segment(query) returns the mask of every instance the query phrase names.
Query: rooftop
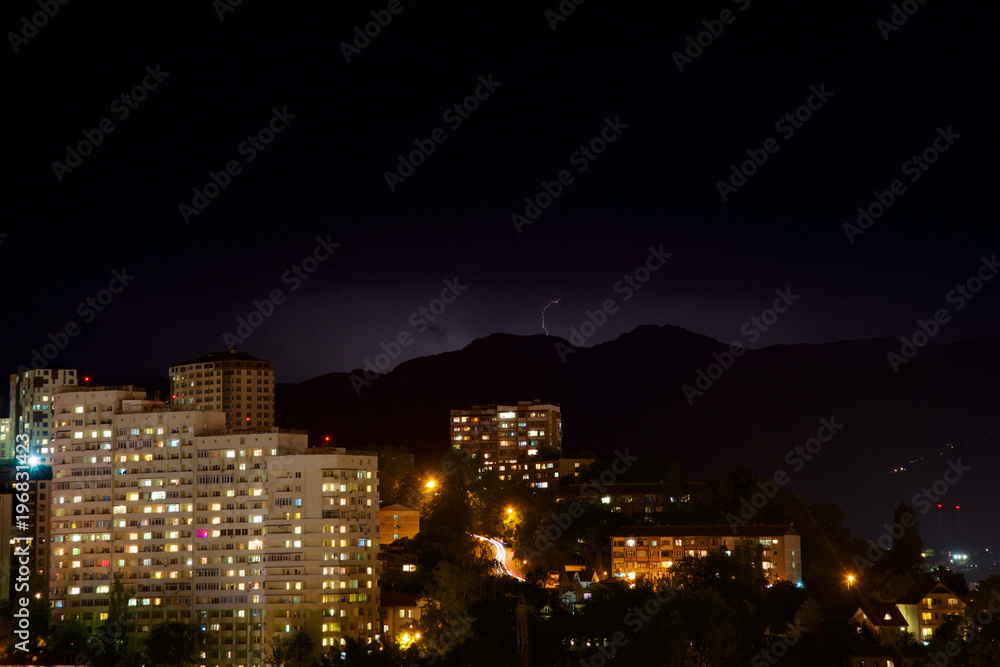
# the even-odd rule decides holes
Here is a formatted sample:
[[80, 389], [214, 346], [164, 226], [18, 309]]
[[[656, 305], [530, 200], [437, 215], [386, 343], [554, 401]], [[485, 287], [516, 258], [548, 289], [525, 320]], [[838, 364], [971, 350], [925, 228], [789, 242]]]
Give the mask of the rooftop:
[[616, 537], [709, 537], [717, 536], [754, 537], [772, 535], [799, 535], [791, 524], [784, 525], [746, 525], [731, 527], [727, 525], [685, 525], [663, 526], [636, 526], [620, 529], [611, 536]]
[[197, 353], [195, 358], [185, 361], [173, 364], [170, 367], [182, 366], [203, 363], [209, 363], [225, 361], [261, 361], [267, 363], [274, 363], [271, 361], [266, 361], [243, 352], [239, 352], [234, 348], [227, 351], [214, 352], [210, 353]]

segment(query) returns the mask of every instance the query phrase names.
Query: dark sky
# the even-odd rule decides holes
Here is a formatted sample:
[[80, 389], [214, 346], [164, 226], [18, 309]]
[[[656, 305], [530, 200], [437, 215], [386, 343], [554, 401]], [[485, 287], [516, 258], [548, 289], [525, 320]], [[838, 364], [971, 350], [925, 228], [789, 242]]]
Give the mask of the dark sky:
[[[753, 346], [905, 335], [941, 307], [952, 315], [935, 342], [1000, 334], [1000, 281], [989, 283], [959, 312], [947, 295], [1000, 249], [994, 207], [998, 148], [995, 129], [995, 7], [910, 2], [915, 11], [897, 30], [878, 27], [894, 12], [890, 2], [810, 3], [751, 0], [680, 3], [587, 1], [551, 28], [559, 2], [242, 3], [218, 16], [222, 2], [97, 7], [75, 1], [25, 27], [40, 6], [19, 0], [4, 5], [6, 211], [0, 229], [0, 266], [7, 296], [2, 367], [12, 371], [68, 326], [80, 328], [53, 361], [99, 375], [165, 374], [168, 364], [227, 347], [224, 336], [277, 288], [285, 298], [239, 348], [276, 362], [280, 382], [357, 368], [404, 332], [413, 336], [397, 360], [459, 348], [493, 332], [540, 333], [544, 306], [548, 331], [565, 337], [609, 297], [620, 307], [586, 344], [611, 339], [643, 323], [674, 324], [726, 341], [741, 339], [741, 327], [787, 287], [800, 298]], [[849, 241], [844, 227], [897, 179], [905, 190], [864, 233]], [[511, 218], [565, 170], [573, 181], [520, 234]], [[615, 284], [645, 263], [651, 246], [673, 254], [627, 302]], [[446, 139], [391, 191], [384, 173], [432, 136]], [[238, 171], [196, 216], [178, 210], [231, 161]], [[718, 185], [749, 153], [768, 158], [724, 201]], [[341, 245], [295, 288], [290, 272], [315, 250], [318, 237]], [[454, 279], [467, 288], [428, 325], [410, 315], [430, 305]], [[392, 19], [347, 60], [342, 45], [374, 17]], [[122, 268], [132, 279], [99, 313], [86, 307]], [[592, 159], [573, 154], [611, 125], [619, 124], [613, 142]], [[904, 164], [949, 133], [951, 138], [925, 171]], [[260, 150], [244, 142], [272, 122], [281, 127]], [[466, 119], [446, 111], [478, 90]], [[802, 123], [781, 121], [811, 100]], [[141, 102], [120, 99], [146, 80]], [[83, 141], [79, 163], [66, 152]], [[696, 57], [677, 65], [685, 48]]]

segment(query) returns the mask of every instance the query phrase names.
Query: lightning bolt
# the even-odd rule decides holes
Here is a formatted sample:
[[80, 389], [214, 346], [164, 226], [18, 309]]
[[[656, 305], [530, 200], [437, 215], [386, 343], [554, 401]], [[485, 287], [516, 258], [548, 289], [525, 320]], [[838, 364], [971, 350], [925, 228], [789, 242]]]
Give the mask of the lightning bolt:
[[556, 300], [551, 301], [543, 308], [541, 316], [541, 320], [542, 328], [546, 335], [549, 335], [545, 323], [545, 312], [551, 305], [558, 304], [561, 298], [561, 293]]

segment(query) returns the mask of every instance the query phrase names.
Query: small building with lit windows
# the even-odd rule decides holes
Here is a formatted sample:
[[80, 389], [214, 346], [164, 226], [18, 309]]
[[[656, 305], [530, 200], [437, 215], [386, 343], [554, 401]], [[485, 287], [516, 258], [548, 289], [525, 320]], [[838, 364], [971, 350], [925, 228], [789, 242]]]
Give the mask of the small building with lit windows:
[[724, 550], [728, 555], [740, 548], [748, 551], [760, 560], [761, 573], [771, 583], [784, 580], [800, 585], [802, 581], [801, 538], [792, 525], [748, 525], [732, 527], [725, 525], [654, 526], [646, 525], [620, 529], [612, 535], [612, 576], [634, 580], [640, 577], [669, 579], [675, 562], [684, 557], [705, 557], [712, 551]]
[[419, 640], [419, 625], [423, 608], [426, 602], [425, 598], [418, 594], [411, 594], [389, 591], [382, 593], [379, 611], [382, 635], [389, 641], [394, 641], [404, 644]]
[[393, 504], [378, 509], [378, 516], [380, 533], [383, 544], [389, 544], [399, 539], [415, 537], [419, 532], [419, 511], [401, 504]]
[[943, 625], [950, 615], [964, 616], [966, 604], [959, 596], [938, 581], [928, 583], [919, 583], [913, 586], [896, 601], [896, 605], [907, 622], [909, 631], [914, 633], [919, 641], [927, 642], [938, 628]]

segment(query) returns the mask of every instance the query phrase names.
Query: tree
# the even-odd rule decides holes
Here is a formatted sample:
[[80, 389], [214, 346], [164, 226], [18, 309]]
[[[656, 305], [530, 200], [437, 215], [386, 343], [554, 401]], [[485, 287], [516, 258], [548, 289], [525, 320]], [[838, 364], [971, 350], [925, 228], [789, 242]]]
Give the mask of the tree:
[[416, 508], [422, 501], [423, 490], [421, 486], [419, 474], [414, 466], [413, 456], [403, 447], [388, 446], [379, 448], [378, 453], [379, 477], [379, 489], [382, 505], [400, 504]]
[[210, 637], [198, 624], [175, 621], [169, 621], [153, 626], [146, 640], [147, 656], [147, 665], [154, 667], [188, 667], [201, 663], [201, 654], [210, 645]]
[[268, 641], [265, 646], [264, 655], [265, 662], [273, 667], [312, 667], [319, 662], [314, 653], [314, 641], [311, 635], [305, 630], [301, 630], [287, 637], [276, 637]]
[[67, 620], [55, 624], [53, 628], [48, 646], [48, 652], [55, 654], [78, 653], [87, 651], [87, 641], [90, 635], [90, 630], [88, 626], [77, 620]]
[[135, 615], [130, 609], [128, 604], [135, 591], [126, 591], [121, 579], [120, 573], [116, 573], [109, 597], [108, 619], [88, 641], [91, 651], [93, 664], [97, 667], [128, 667], [139, 662], [139, 648], [135, 640]]
[[884, 559], [887, 569], [893, 573], [917, 575], [923, 559], [923, 544], [918, 532], [918, 527], [916, 523], [916, 515], [911, 507], [902, 502], [894, 512], [892, 525], [894, 529], [898, 526], [902, 531], [899, 537], [893, 536], [892, 547]]

